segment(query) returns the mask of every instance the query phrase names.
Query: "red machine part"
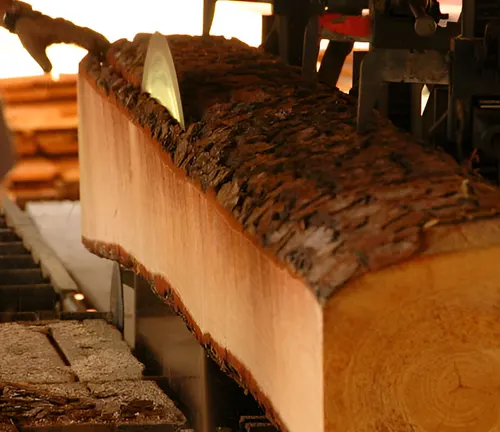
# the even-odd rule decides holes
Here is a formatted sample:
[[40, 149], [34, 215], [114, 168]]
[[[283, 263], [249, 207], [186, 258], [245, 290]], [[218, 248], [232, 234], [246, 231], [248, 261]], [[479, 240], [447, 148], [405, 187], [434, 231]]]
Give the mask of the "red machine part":
[[365, 39], [370, 37], [372, 32], [371, 16], [352, 16], [330, 13], [319, 16], [319, 20], [320, 28], [328, 31], [332, 33], [341, 35], [355, 39]]

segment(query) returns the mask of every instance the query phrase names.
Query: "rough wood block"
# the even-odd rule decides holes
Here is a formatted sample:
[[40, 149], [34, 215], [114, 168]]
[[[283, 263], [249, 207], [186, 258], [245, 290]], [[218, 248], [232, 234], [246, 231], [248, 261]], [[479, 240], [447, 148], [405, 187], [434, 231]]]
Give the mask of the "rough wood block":
[[58, 168], [60, 175], [61, 181], [65, 183], [79, 183], [80, 175], [78, 159], [77, 157], [71, 157], [67, 158], [62, 158], [56, 161], [55, 163]]
[[136, 359], [132, 355], [129, 348], [123, 340], [121, 334], [113, 327], [101, 320], [88, 320], [83, 322], [71, 321], [57, 323], [49, 326], [52, 336], [65, 355], [71, 366], [72, 370], [81, 382], [99, 382], [136, 379], [141, 379], [144, 366]]
[[0, 324], [0, 383], [16, 382], [21, 383], [62, 383], [75, 381], [72, 373], [60, 357], [48, 339], [47, 334], [42, 331], [14, 323]]
[[63, 155], [69, 155], [78, 154], [78, 149], [77, 130], [63, 130], [61, 131], [51, 131], [41, 132], [36, 135], [36, 138], [41, 151], [45, 154], [54, 156]]
[[9, 418], [13, 419], [22, 431], [52, 431], [56, 430], [81, 431], [117, 431], [122, 427], [136, 425], [143, 428], [137, 430], [154, 430], [170, 432], [177, 432], [186, 423], [186, 419], [173, 403], [153, 382], [145, 381], [119, 382], [102, 385], [93, 384], [87, 386], [80, 383], [43, 385], [0, 385], [0, 423], [7, 423]]
[[34, 201], [49, 201], [60, 200], [64, 198], [60, 196], [60, 191], [55, 187], [47, 187], [38, 185], [30, 185], [30, 187], [13, 187], [9, 188], [9, 198], [16, 202], [19, 207], [24, 209], [25, 204]]
[[29, 182], [40, 183], [51, 182], [56, 178], [59, 172], [56, 164], [48, 159], [38, 157], [36, 158], [24, 159], [17, 163], [13, 170], [12, 170], [8, 176], [8, 180], [13, 184], [20, 183], [31, 183]]
[[36, 140], [34, 136], [32, 135], [20, 133], [14, 133], [13, 136], [14, 144], [16, 153], [20, 156], [26, 157], [27, 156], [35, 156], [38, 150], [38, 145]]
[[131, 267], [153, 282], [157, 295], [183, 315], [193, 332], [226, 371], [255, 395], [282, 431], [297, 432], [491, 430], [499, 427], [500, 373], [499, 340], [500, 268], [496, 263], [500, 252], [500, 191], [459, 167], [446, 153], [424, 146], [379, 117], [374, 134], [358, 135], [355, 130], [356, 100], [322, 86], [307, 88], [301, 81], [300, 72], [233, 39], [169, 36], [178, 74], [187, 125], [185, 132], [164, 108], [139, 89], [148, 37], [140, 34], [133, 43], [123, 40], [113, 43], [106, 63], [88, 55], [81, 63], [79, 85], [81, 190], [83, 242], [91, 252]]
[[77, 107], [74, 100], [64, 100], [60, 101], [45, 101], [34, 104], [20, 105], [10, 105], [5, 107], [5, 114], [6, 120], [12, 131], [19, 132], [28, 132], [50, 130], [73, 129], [78, 127]]

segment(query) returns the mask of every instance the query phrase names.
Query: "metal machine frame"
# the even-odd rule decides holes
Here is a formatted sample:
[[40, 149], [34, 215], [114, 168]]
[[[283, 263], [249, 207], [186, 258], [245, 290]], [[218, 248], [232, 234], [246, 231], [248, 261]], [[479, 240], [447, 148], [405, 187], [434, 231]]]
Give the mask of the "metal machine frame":
[[161, 299], [155, 294], [154, 287], [147, 281], [133, 272], [115, 264], [111, 292], [111, 310], [112, 322], [124, 335], [126, 341], [132, 349], [135, 356], [146, 366], [145, 376], [155, 379], [167, 394], [175, 401], [186, 416], [196, 432], [233, 432], [239, 430], [243, 432], [277, 432], [265, 418], [263, 412], [253, 398], [247, 394], [227, 375], [217, 365], [188, 329], [183, 319], [179, 316]]

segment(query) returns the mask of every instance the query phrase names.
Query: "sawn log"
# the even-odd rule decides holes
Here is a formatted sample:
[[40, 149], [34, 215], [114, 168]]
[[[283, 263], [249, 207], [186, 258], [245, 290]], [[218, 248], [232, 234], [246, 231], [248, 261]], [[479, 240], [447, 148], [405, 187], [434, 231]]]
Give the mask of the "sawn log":
[[187, 127], [186, 131], [153, 99], [139, 90], [149, 35], [138, 35], [134, 41], [115, 41], [104, 63], [88, 55], [80, 65], [79, 88], [81, 191], [84, 245], [95, 254], [121, 262], [151, 280], [157, 295], [183, 315], [200, 342], [208, 347], [215, 359], [263, 404], [268, 414], [284, 432], [488, 431], [500, 427], [500, 267], [497, 263], [500, 251], [500, 191], [458, 166], [446, 153], [423, 145], [379, 117], [376, 132], [358, 136], [355, 131], [356, 100], [325, 87], [306, 88], [298, 71], [234, 39], [168, 36], [178, 73]]

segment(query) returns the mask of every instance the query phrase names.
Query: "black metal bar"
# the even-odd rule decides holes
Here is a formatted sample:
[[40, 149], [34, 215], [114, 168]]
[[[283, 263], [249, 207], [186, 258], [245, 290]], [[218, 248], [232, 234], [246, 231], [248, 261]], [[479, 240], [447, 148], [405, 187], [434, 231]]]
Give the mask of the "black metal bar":
[[315, 14], [310, 17], [310, 18], [305, 31], [302, 59], [302, 74], [305, 81], [311, 83], [315, 81], [317, 76], [317, 65], [320, 48], [320, 37], [319, 16]]
[[210, 33], [215, 13], [216, 3], [217, 0], [204, 0], [203, 7], [203, 35], [207, 37]]
[[[354, 46], [354, 42], [346, 41], [329, 41], [328, 45], [325, 51], [318, 74], [318, 81], [319, 81], [332, 87], [336, 87], [342, 71], [346, 59], [352, 51]], [[357, 64], [353, 61], [353, 87], [355, 79], [354, 75], [356, 75], [356, 82], [359, 78], [359, 63]]]

